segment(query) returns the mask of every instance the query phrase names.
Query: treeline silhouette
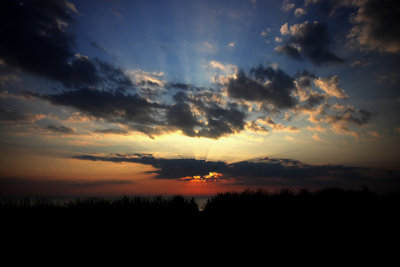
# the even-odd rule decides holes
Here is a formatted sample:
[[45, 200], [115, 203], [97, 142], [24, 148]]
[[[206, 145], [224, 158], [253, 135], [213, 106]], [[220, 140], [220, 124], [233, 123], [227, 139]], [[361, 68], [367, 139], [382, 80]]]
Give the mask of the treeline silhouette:
[[201, 232], [212, 231], [225, 232], [226, 236], [231, 233], [226, 229], [244, 233], [250, 232], [254, 234], [261, 229], [283, 229], [287, 232], [295, 233], [327, 228], [346, 231], [347, 232], [376, 229], [380, 228], [384, 231], [391, 229], [397, 229], [399, 224], [398, 213], [400, 201], [400, 193], [377, 194], [367, 189], [356, 191], [337, 188], [329, 188], [316, 191], [301, 190], [296, 192], [288, 189], [283, 189], [276, 193], [271, 193], [263, 189], [250, 189], [239, 192], [230, 192], [220, 193], [209, 198], [201, 212], [193, 198], [186, 198], [182, 196], [165, 197], [157, 196], [153, 197], [127, 196], [114, 199], [96, 198], [87, 198], [64, 202], [57, 202], [50, 198], [40, 198], [2, 199], [0, 205], [2, 224], [6, 224], [12, 228], [18, 227], [28, 232], [40, 230], [45, 231], [81, 231], [103, 232], [107, 230], [120, 231], [128, 229], [150, 229], [157, 232], [167, 232], [171, 230], [192, 232], [194, 228]]
[[1, 212], [52, 212], [91, 213], [113, 212], [118, 213], [175, 216], [217, 216], [239, 216], [244, 215], [262, 217], [275, 213], [294, 214], [309, 212], [324, 214], [354, 214], [371, 213], [379, 211], [390, 212], [400, 204], [400, 193], [377, 194], [365, 188], [359, 191], [351, 190], [344, 190], [340, 188], [328, 188], [312, 192], [306, 189], [297, 192], [289, 189], [282, 189], [278, 192], [272, 193], [264, 189], [247, 189], [243, 191], [235, 191], [220, 193], [210, 197], [201, 212], [194, 198], [186, 198], [180, 195], [170, 197], [156, 196], [151, 197], [135, 196], [124, 196], [116, 198], [86, 197], [67, 201], [59, 201], [53, 198], [45, 197], [0, 198], [0, 206]]

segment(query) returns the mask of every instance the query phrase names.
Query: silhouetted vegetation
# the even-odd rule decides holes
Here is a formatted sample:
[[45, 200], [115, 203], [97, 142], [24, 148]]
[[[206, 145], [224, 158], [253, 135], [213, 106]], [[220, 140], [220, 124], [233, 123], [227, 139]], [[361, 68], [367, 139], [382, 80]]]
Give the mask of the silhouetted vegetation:
[[394, 229], [399, 221], [397, 217], [400, 201], [400, 194], [396, 193], [388, 194], [377, 194], [366, 189], [359, 191], [352, 191], [335, 188], [331, 188], [313, 192], [303, 190], [295, 192], [288, 189], [283, 189], [277, 193], [271, 193], [262, 189], [220, 193], [209, 198], [205, 206], [204, 211], [200, 211], [194, 199], [189, 199], [182, 196], [166, 197], [157, 196], [153, 197], [126, 196], [114, 199], [94, 198], [79, 199], [62, 203], [46, 198], [2, 199], [0, 209], [3, 218], [2, 222], [14, 226], [19, 225], [33, 231], [49, 227], [57, 232], [60, 226], [65, 230], [78, 229], [84, 229], [92, 231], [110, 228], [115, 230], [128, 229], [151, 229], [155, 231], [168, 231], [172, 229], [197, 229], [218, 231], [232, 228], [250, 231], [257, 229], [287, 229], [284, 231], [301, 232], [324, 228], [349, 231], [356, 229], [363, 229], [369, 231], [373, 228]]

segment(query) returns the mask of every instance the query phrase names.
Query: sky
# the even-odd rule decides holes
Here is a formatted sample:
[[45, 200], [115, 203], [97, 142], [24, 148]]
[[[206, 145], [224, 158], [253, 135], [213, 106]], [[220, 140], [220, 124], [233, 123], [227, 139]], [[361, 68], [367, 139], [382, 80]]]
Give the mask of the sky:
[[145, 1], [101, 0], [92, 1], [40, 0], [25, 1], [1, 0], [0, 5], [0, 195], [41, 195], [56, 196], [137, 194], [142, 195], [210, 195], [219, 192], [263, 187], [267, 190], [336, 187], [355, 189], [366, 187], [379, 192], [398, 190], [400, 185], [400, 2], [396, 0], [197, 0], [149, 0]]

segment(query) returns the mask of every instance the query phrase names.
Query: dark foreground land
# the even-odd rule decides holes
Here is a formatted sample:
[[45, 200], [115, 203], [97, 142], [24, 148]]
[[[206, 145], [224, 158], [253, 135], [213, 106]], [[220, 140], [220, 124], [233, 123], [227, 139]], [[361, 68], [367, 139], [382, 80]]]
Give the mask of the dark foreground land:
[[190, 225], [206, 227], [222, 227], [217, 223], [228, 223], [234, 225], [251, 223], [256, 226], [268, 225], [273, 226], [291, 225], [295, 227], [306, 227], [328, 225], [339, 227], [352, 227], [384, 223], [388, 226], [398, 221], [400, 198], [400, 193], [382, 194], [376, 194], [366, 189], [359, 191], [348, 191], [336, 188], [332, 188], [313, 192], [303, 190], [297, 193], [284, 189], [277, 193], [269, 193], [262, 189], [239, 192], [229, 192], [217, 194], [208, 200], [202, 212], [195, 201], [181, 196], [167, 197], [156, 196], [152, 197], [126, 196], [111, 200], [100, 198], [89, 198], [60, 203], [47, 198], [2, 199], [0, 206], [2, 223], [23, 224], [27, 227], [31, 224], [61, 225], [65, 227], [77, 227], [91, 224], [93, 228], [117, 224], [121, 227], [142, 224], [147, 226], [159, 223], [159, 226], [179, 223], [183, 227]]
[[399, 215], [400, 194], [377, 194], [367, 190], [355, 191], [347, 191], [339, 189], [325, 189], [317, 192], [302, 191], [296, 193], [286, 190], [273, 194], [260, 190], [251, 190], [222, 193], [210, 198], [202, 211], [199, 210], [194, 200], [178, 196], [168, 198], [158, 197], [123, 197], [113, 200], [90, 198], [58, 204], [47, 198], [27, 199], [3, 199], [0, 209], [2, 242], [12, 251], [36, 249], [43, 250], [40, 244], [45, 243], [49, 250], [59, 250], [60, 243], [69, 248], [62, 252], [91, 250], [104, 251], [116, 248], [133, 251], [131, 246], [136, 246], [148, 252], [153, 250], [162, 251], [167, 250], [178, 258], [183, 252], [198, 255], [238, 256], [246, 249], [257, 258], [265, 255], [272, 255], [271, 248], [280, 253], [287, 251], [302, 251], [307, 257], [314, 258], [317, 251], [326, 253], [334, 257], [338, 254], [349, 255], [366, 258], [376, 255], [378, 250], [384, 251], [385, 259], [397, 255], [400, 222]]

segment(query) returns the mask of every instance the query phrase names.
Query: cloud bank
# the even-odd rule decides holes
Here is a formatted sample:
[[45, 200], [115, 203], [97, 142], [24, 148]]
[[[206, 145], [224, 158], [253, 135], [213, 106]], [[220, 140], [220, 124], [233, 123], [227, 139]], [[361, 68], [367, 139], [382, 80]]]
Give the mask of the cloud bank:
[[154, 179], [172, 179], [184, 181], [191, 181], [197, 176], [205, 177], [211, 173], [218, 173], [222, 175], [212, 181], [225, 180], [237, 185], [252, 186], [309, 186], [313, 187], [338, 186], [350, 187], [367, 185], [377, 183], [395, 182], [399, 183], [397, 172], [367, 168], [355, 167], [340, 165], [314, 165], [306, 164], [296, 160], [284, 158], [273, 158], [267, 157], [245, 161], [230, 163], [219, 161], [209, 161], [186, 158], [178, 159], [157, 158], [150, 154], [111, 154], [107, 156], [85, 155], [78, 155], [73, 157], [74, 159], [96, 161], [103, 161], [119, 163], [138, 163], [153, 166], [156, 170], [147, 172], [156, 174]]

